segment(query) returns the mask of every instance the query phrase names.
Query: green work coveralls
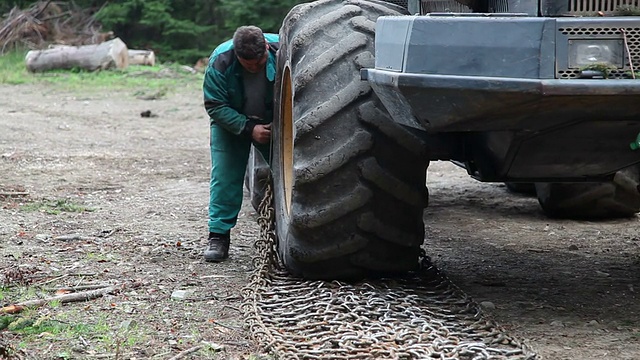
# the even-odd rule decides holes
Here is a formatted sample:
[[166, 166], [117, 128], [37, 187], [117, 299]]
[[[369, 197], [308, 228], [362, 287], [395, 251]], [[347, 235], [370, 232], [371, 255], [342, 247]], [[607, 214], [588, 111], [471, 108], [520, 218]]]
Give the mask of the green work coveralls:
[[[242, 113], [246, 99], [243, 81], [243, 70], [234, 53], [232, 40], [228, 40], [217, 47], [212, 53], [205, 73], [203, 87], [205, 108], [210, 118], [210, 134], [211, 166], [209, 210], [208, 228], [211, 233], [227, 234], [236, 223], [238, 214], [242, 204], [244, 176], [252, 143], [248, 118]], [[264, 34], [269, 47], [265, 71], [269, 86], [265, 92], [265, 112], [264, 123], [271, 123], [273, 116], [273, 88], [276, 70], [276, 54], [279, 40], [277, 34]], [[270, 145], [253, 143], [263, 155], [266, 161], [270, 161]]]

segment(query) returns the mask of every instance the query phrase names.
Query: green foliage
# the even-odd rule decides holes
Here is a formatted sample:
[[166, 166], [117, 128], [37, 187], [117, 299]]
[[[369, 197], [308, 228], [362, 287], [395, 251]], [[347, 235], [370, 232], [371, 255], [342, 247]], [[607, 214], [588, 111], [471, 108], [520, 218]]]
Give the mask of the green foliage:
[[95, 15], [103, 25], [105, 30], [110, 30], [125, 41], [130, 48], [154, 50], [159, 59], [189, 64], [195, 63], [199, 58], [207, 57], [218, 44], [230, 38], [237, 27], [244, 25], [255, 25], [260, 27], [266, 32], [278, 33], [283, 19], [291, 8], [304, 1], [297, 0], [166, 0], [112, 0]]
[[580, 68], [581, 71], [589, 70], [594, 71], [601, 72], [604, 78], [608, 78], [611, 72], [617, 69], [615, 66], [609, 64], [603, 63], [597, 63], [595, 64], [587, 65]]
[[187, 72], [177, 64], [159, 64], [155, 66], [130, 66], [122, 70], [109, 70], [93, 72], [79, 69], [65, 70], [58, 70], [42, 73], [30, 73], [26, 70], [24, 59], [26, 52], [21, 50], [7, 53], [0, 57], [0, 84], [42, 83], [55, 85], [57, 91], [80, 90], [84, 93], [96, 91], [121, 89], [130, 93], [134, 96], [162, 93], [166, 95], [170, 94], [172, 89], [188, 87], [202, 87], [202, 75]]
[[622, 16], [636, 16], [640, 15], [640, 7], [632, 5], [622, 5], [616, 8], [617, 15]]
[[8, 324], [7, 329], [12, 332], [15, 332], [20, 331], [26, 329], [30, 327], [36, 322], [32, 319], [24, 317], [20, 317]]
[[283, 19], [292, 7], [306, 1], [294, 0], [249, 0], [245, 1], [231, 0], [220, 0], [224, 11], [227, 16], [225, 18], [225, 28], [232, 34], [237, 27], [243, 25], [254, 25], [260, 27], [266, 32], [278, 33]]
[[[4, 326], [2, 329], [15, 335], [19, 335], [24, 339], [26, 343], [31, 343], [35, 341], [42, 341], [41, 338], [48, 339], [54, 339], [58, 340], [62, 338], [76, 339], [80, 336], [90, 336], [102, 343], [97, 345], [105, 350], [114, 348], [115, 342], [119, 340], [124, 347], [130, 347], [142, 341], [141, 334], [130, 334], [126, 339], [118, 339], [109, 325], [102, 319], [98, 319], [98, 323], [72, 323], [53, 319], [49, 316], [39, 316], [35, 311], [21, 316], [6, 316], [0, 317], [0, 324]], [[19, 347], [25, 347], [25, 344]]]
[[21, 9], [27, 8], [27, 7], [33, 3], [33, 1], [15, 0], [11, 0], [9, 1], [0, 1], [0, 16], [1, 16], [9, 12], [13, 7], [17, 7]]
[[13, 51], [0, 56], [0, 84], [19, 84], [27, 82], [28, 73], [27, 72], [24, 59], [26, 53], [21, 51]]
[[[297, 0], [109, 0], [75, 0], [75, 4], [83, 8], [96, 10], [95, 16], [102, 25], [104, 31], [112, 31], [132, 49], [149, 49], [154, 51], [160, 60], [166, 62], [170, 61], [193, 65], [199, 58], [207, 57], [218, 44], [230, 38], [237, 27], [244, 25], [255, 25], [260, 27], [266, 32], [278, 33], [283, 19], [292, 7], [305, 1]], [[6, 14], [14, 5], [24, 9], [30, 7], [36, 1], [11, 1], [7, 3], [0, 1], [0, 14]]]
[[143, 49], [152, 49], [160, 59], [187, 63], [194, 63], [198, 58], [208, 56], [211, 45], [206, 43], [207, 34], [215, 30], [215, 26], [210, 23], [199, 20], [200, 14], [207, 2], [192, 0], [179, 1], [175, 0], [153, 0], [149, 1], [135, 0], [117, 0], [109, 3], [96, 14], [96, 18], [103, 24], [104, 28], [112, 31], [126, 42], [130, 48]]
[[20, 209], [27, 212], [40, 211], [53, 215], [57, 215], [63, 212], [77, 212], [92, 211], [92, 209], [87, 208], [83, 206], [69, 202], [63, 199], [61, 200], [47, 200], [38, 202], [30, 203], [23, 205]]
[[2, 315], [4, 316], [0, 316], [0, 331], [10, 327], [8, 326], [16, 320], [16, 317], [15, 316], [7, 315]]

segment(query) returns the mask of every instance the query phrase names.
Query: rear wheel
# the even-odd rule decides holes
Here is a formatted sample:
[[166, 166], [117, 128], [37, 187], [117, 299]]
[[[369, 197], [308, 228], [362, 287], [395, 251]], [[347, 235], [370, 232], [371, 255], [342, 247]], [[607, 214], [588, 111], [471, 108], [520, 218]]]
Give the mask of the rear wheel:
[[559, 218], [591, 218], [595, 219], [629, 217], [633, 216], [640, 211], [640, 166], [633, 166], [617, 172], [613, 181], [601, 183], [535, 183], [539, 202], [546, 215]]
[[374, 66], [373, 44], [375, 21], [381, 15], [398, 15], [404, 12], [402, 8], [380, 1], [343, 1], [325, 0], [295, 6], [285, 19], [281, 30], [276, 88], [277, 114], [274, 120], [273, 169], [279, 254], [289, 271], [304, 278], [353, 279], [370, 275], [405, 272], [417, 268], [424, 231], [422, 216], [428, 197], [425, 185], [427, 160], [425, 144], [409, 130], [392, 121], [366, 81], [360, 79], [359, 69]]

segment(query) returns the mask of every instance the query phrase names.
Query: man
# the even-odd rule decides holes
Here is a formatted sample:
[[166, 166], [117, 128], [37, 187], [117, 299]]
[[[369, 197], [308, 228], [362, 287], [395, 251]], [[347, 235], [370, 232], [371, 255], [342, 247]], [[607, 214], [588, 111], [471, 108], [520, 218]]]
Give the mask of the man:
[[252, 143], [269, 162], [270, 126], [273, 115], [273, 90], [276, 68], [276, 53], [278, 46], [278, 34], [264, 34], [260, 28], [253, 26], [242, 26], [235, 31], [233, 38], [219, 45], [212, 53], [205, 73], [203, 87], [205, 108], [210, 117], [210, 128], [211, 170], [208, 226], [209, 230], [208, 245], [203, 254], [206, 261], [218, 262], [228, 258], [230, 239], [230, 230], [235, 226], [242, 203], [244, 174], [247, 165], [250, 148]]

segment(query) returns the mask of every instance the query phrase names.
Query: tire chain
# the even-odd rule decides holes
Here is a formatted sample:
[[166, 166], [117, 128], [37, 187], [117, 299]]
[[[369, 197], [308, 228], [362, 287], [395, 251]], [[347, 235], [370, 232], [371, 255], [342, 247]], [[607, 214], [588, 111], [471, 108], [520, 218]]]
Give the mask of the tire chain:
[[453, 359], [536, 359], [537, 355], [525, 344], [510, 336], [492, 320], [482, 314], [478, 305], [448, 279], [424, 256], [421, 261], [422, 269], [408, 276], [391, 279], [368, 280], [353, 284], [336, 281], [307, 281], [288, 274], [278, 257], [273, 191], [270, 180], [266, 185], [265, 196], [258, 210], [259, 215], [260, 237], [254, 244], [258, 254], [253, 260], [254, 269], [248, 285], [242, 289], [242, 312], [253, 339], [268, 352], [280, 359]]

